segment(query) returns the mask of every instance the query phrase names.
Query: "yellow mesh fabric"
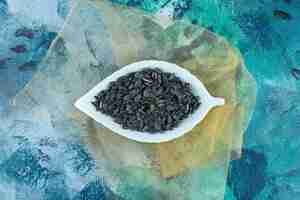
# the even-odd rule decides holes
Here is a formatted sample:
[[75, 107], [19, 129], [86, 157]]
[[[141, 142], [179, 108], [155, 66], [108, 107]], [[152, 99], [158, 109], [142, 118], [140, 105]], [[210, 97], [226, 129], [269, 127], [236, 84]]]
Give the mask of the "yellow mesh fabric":
[[[37, 104], [48, 109], [55, 127], [61, 134], [80, 136], [97, 163], [97, 174], [103, 177], [113, 191], [125, 199], [161, 199], [166, 200], [201, 199], [223, 199], [228, 165], [232, 155], [236, 157], [240, 154], [243, 133], [247, 127], [255, 102], [255, 82], [248, 73], [238, 52], [233, 48], [222, 38], [202, 28], [183, 21], [177, 22], [168, 27], [164, 28], [139, 11], [104, 1], [80, 1], [72, 11], [63, 29], [53, 44], [47, 57], [42, 64], [44, 69], [38, 73], [22, 92], [15, 98], [15, 104], [25, 98], [33, 99]], [[212, 95], [225, 98], [227, 105], [212, 109], [204, 120], [191, 131], [184, 136], [173, 141], [159, 144], [144, 144], [128, 140], [103, 127], [75, 109], [73, 103], [101, 80], [126, 64], [146, 59], [154, 59], [163, 60], [175, 63], [185, 68], [198, 77], [204, 84]]]

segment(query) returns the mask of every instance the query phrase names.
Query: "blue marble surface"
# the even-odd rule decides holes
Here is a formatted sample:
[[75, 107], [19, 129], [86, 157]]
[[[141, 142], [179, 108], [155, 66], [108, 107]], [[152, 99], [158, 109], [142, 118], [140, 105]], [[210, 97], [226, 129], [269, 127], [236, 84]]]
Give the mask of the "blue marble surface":
[[[227, 200], [298, 200], [300, 196], [300, 141], [299, 137], [300, 129], [300, 14], [300, 0], [194, 0], [179, 0], [172, 4], [174, 19], [186, 18], [211, 30], [224, 36], [242, 52], [248, 69], [257, 81], [258, 92], [256, 109], [250, 124], [244, 136], [243, 154], [240, 159], [231, 161], [225, 198]], [[39, 63], [46, 54], [47, 50], [67, 15], [72, 3], [68, 0], [45, 0], [41, 5], [39, 0], [0, 0], [0, 136], [0, 194], [3, 200], [45, 199], [49, 200], [60, 199], [86, 199], [90, 200], [119, 199], [106, 187], [102, 177], [94, 177], [95, 164], [83, 145], [75, 138], [60, 138], [54, 139], [45, 137], [37, 138], [32, 137], [43, 125], [32, 124], [27, 121], [11, 119], [7, 118], [12, 98], [22, 89], [40, 67]], [[117, 1], [117, 2], [140, 8], [148, 12], [154, 12], [166, 5], [167, 1], [143, 0]], [[54, 157], [62, 154], [64, 163], [56, 163]], [[77, 186], [75, 182], [80, 179], [82, 184]], [[51, 149], [56, 149], [56, 155], [52, 155]], [[44, 130], [47, 135], [52, 130]], [[60, 165], [66, 165], [69, 171], [65, 171], [66, 167]]]

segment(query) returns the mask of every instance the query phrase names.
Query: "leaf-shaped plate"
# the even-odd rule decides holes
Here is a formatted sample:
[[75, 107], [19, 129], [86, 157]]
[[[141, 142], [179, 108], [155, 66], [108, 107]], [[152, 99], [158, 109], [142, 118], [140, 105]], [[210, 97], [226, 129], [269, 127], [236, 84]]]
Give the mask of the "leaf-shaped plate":
[[[206, 115], [213, 107], [223, 105], [225, 101], [221, 98], [213, 97], [209, 94], [202, 82], [187, 70], [178, 66], [175, 64], [163, 61], [151, 60], [147, 60], [145, 61], [135, 62], [124, 67], [115, 72], [103, 80], [78, 100], [76, 101], [75, 106], [80, 110], [95, 120], [119, 135], [141, 142], [153, 143], [157, 143], [169, 141], [184, 135], [186, 133], [193, 129]], [[117, 80], [118, 78], [132, 72], [139, 71], [145, 68], [159, 68], [163, 71], [173, 73], [182, 80], [190, 84], [195, 95], [200, 97], [201, 104], [198, 109], [187, 118], [180, 122], [180, 125], [171, 130], [153, 134], [154, 133], [142, 132], [122, 128], [122, 126], [114, 122], [112, 118], [100, 112], [96, 111], [95, 107], [91, 103], [99, 92], [106, 89], [110, 82]]]

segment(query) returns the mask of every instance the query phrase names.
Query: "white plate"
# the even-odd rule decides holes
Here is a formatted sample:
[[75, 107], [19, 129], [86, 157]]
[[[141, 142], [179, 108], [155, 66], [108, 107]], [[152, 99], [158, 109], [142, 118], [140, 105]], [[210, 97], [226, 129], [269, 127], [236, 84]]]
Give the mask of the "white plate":
[[[113, 73], [98, 84], [83, 96], [75, 102], [75, 107], [106, 127], [113, 131], [113, 132], [130, 139], [141, 142], [153, 143], [157, 143], [169, 141], [179, 137], [190, 131], [194, 127], [201, 121], [202, 121], [207, 114], [213, 107], [218, 106], [224, 105], [225, 102], [223, 98], [212, 97], [207, 90], [200, 80], [193, 75], [188, 71], [180, 67], [175, 64], [162, 61], [151, 60], [147, 60], [130, 64]], [[187, 118], [180, 122], [179, 126], [171, 130], [153, 134], [145, 132], [141, 132], [125, 129], [124, 129], [118, 124], [113, 121], [112, 118], [102, 113], [97, 111], [94, 107], [91, 102], [94, 101], [94, 96], [96, 96], [100, 91], [104, 90], [108, 87], [109, 83], [116, 80], [120, 77], [125, 75], [131, 72], [139, 71], [145, 68], [159, 68], [165, 72], [169, 72], [173, 73], [177, 76], [182, 80], [191, 84], [192, 90], [195, 95], [200, 97], [201, 104], [197, 110]]]

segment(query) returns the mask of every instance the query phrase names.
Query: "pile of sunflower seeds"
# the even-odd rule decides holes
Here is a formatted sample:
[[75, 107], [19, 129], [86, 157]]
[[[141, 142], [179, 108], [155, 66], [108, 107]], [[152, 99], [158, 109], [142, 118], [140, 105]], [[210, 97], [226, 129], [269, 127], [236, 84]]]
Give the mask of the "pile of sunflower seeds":
[[102, 91], [97, 95], [92, 103], [95, 106], [96, 110], [112, 117], [116, 123], [120, 124], [124, 128], [144, 132], [155, 133], [170, 130], [178, 126], [178, 124], [190, 114], [194, 112], [200, 105], [199, 97], [193, 95], [190, 84], [182, 81], [176, 76], [174, 74], [164, 72], [157, 68], [152, 69], [148, 68], [141, 71], [133, 72], [119, 78], [115, 81], [110, 83], [108, 89]]

